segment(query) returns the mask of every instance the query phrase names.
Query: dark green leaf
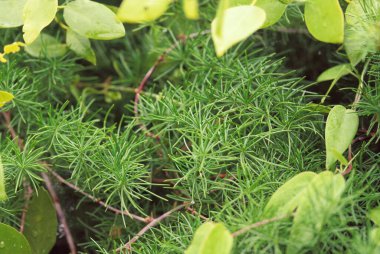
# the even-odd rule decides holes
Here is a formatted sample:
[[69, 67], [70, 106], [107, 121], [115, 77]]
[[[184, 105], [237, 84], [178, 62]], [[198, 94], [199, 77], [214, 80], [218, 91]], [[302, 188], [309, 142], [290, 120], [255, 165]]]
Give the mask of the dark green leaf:
[[15, 229], [6, 224], [0, 223], [0, 254], [32, 254], [31, 249], [28, 242], [24, 236]]

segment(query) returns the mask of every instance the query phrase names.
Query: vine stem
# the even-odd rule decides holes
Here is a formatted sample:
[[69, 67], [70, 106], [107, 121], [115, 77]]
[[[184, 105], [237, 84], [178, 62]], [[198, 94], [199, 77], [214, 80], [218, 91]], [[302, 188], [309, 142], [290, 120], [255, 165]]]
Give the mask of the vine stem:
[[359, 83], [357, 91], [355, 97], [352, 107], [354, 110], [357, 106], [357, 105], [360, 101], [362, 93], [364, 86], [364, 77], [366, 73], [369, 66], [370, 60], [371, 59], [368, 59], [365, 64], [362, 72], [359, 79]]
[[120, 252], [126, 250], [130, 251], [131, 249], [131, 245], [137, 241], [140, 237], [150, 229], [155, 226], [163, 220], [165, 219], [175, 212], [180, 210], [185, 207], [191, 205], [195, 204], [193, 202], [191, 203], [184, 203], [166, 212], [160, 216], [154, 219], [148, 224], [144, 227], [130, 240], [123, 246], [116, 249], [115, 252]]
[[243, 228], [233, 233], [232, 234], [233, 237], [236, 237], [241, 235], [249, 231], [254, 228], [257, 228], [270, 223], [282, 220], [288, 218], [292, 217], [295, 214], [290, 214], [292, 215], [285, 215], [268, 219], [263, 220], [250, 225]]

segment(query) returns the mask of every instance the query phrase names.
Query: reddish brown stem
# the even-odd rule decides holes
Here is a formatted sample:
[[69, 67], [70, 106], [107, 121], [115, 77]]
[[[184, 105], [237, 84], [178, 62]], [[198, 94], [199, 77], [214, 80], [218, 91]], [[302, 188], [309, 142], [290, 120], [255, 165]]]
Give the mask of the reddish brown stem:
[[165, 219], [175, 212], [189, 205], [192, 205], [192, 203], [185, 203], [183, 204], [178, 206], [172, 209], [158, 217], [154, 219], [148, 224], [144, 227], [130, 240], [123, 246], [119, 248], [118, 248], [114, 251], [118, 253], [126, 250], [130, 251], [131, 249], [131, 245], [137, 241], [141, 236], [153, 227], [155, 226], [163, 220]]
[[50, 179], [46, 173], [42, 173], [42, 176], [45, 182], [47, 188], [53, 200], [54, 205], [60, 222], [63, 226], [63, 229], [65, 233], [65, 235], [70, 251], [71, 254], [75, 254], [77, 253], [75, 243], [73, 238], [69, 227], [63, 210], [59, 200], [58, 196], [55, 191], [52, 183]]
[[25, 179], [23, 182], [24, 190], [24, 205], [21, 217], [20, 228], [20, 232], [23, 233], [24, 231], [26, 215], [28, 210], [29, 202], [31, 198], [33, 193], [33, 189], [30, 186], [29, 181], [28, 183]]

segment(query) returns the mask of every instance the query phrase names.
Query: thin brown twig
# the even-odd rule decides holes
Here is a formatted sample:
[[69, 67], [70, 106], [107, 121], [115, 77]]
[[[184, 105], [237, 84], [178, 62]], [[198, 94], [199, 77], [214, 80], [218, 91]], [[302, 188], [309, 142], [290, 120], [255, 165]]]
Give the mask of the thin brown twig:
[[29, 204], [29, 202], [32, 196], [33, 192], [33, 190], [30, 185], [29, 182], [24, 179], [23, 183], [24, 189], [24, 206], [22, 212], [20, 226], [20, 232], [23, 233], [24, 231], [26, 215], [28, 210]]
[[71, 254], [75, 254], [77, 253], [76, 246], [69, 227], [62, 207], [59, 200], [58, 196], [55, 191], [52, 183], [49, 177], [46, 173], [41, 173], [42, 176], [45, 182], [47, 188], [51, 196], [60, 222], [63, 226], [63, 229], [65, 233], [65, 235], [70, 251]]
[[209, 220], [210, 219], [200, 213], [198, 212], [194, 209], [190, 207], [186, 207], [186, 210], [192, 214], [193, 215], [197, 216], [206, 221], [207, 221]]
[[277, 217], [272, 218], [263, 220], [250, 225], [243, 228], [233, 233], [232, 234], [233, 237], [236, 237], [241, 235], [245, 233], [254, 228], [256, 228], [270, 223], [282, 220], [288, 218], [289, 218], [294, 215], [293, 214], [289, 215], [284, 215]]
[[191, 205], [194, 203], [185, 203], [183, 204], [178, 206], [172, 209], [158, 217], [154, 219], [148, 224], [144, 227], [130, 240], [123, 246], [116, 249], [115, 252], [121, 252], [126, 250], [130, 251], [131, 249], [131, 245], [137, 241], [140, 237], [150, 229], [155, 226], [163, 220], [165, 219], [175, 212], [189, 205]]
[[78, 192], [90, 199], [94, 202], [115, 213], [116, 214], [123, 214], [128, 216], [132, 218], [133, 219], [146, 223], [152, 222], [152, 218], [149, 217], [145, 218], [139, 216], [134, 214], [132, 214], [128, 211], [127, 210], [123, 211], [121, 210], [108, 205], [104, 202], [97, 198], [87, 193], [75, 185], [67, 181], [61, 176], [53, 170], [45, 163], [43, 163], [43, 165], [49, 172], [51, 174], [61, 183]]

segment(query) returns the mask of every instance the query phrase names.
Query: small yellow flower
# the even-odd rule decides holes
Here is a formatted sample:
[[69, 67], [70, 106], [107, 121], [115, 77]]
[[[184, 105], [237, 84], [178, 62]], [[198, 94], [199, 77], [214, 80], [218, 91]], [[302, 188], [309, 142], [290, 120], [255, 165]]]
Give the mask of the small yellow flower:
[[0, 53], [0, 62], [2, 63], [6, 63], [7, 61], [7, 60], [4, 56], [4, 54]]
[[21, 42], [15, 42], [11, 44], [9, 44], [4, 46], [4, 54], [7, 54], [16, 53], [20, 51], [20, 47], [23, 46], [25, 46], [25, 44]]

